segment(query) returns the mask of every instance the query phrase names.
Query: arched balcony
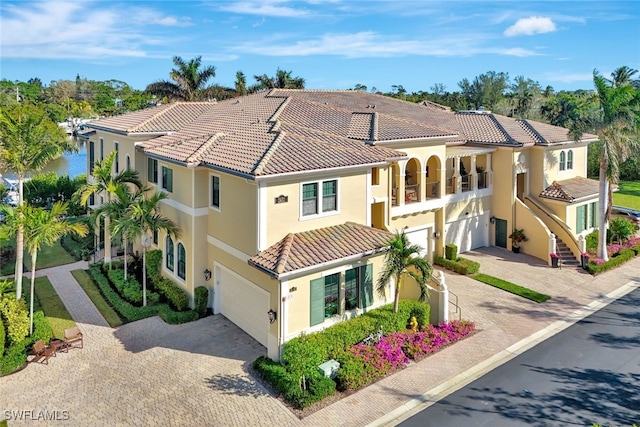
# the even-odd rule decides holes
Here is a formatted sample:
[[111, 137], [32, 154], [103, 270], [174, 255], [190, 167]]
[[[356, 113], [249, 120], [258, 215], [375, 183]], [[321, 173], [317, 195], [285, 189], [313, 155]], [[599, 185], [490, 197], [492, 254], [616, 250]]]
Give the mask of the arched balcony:
[[440, 191], [441, 171], [440, 160], [437, 156], [431, 156], [427, 161], [425, 172], [425, 198], [430, 199], [441, 198]]
[[421, 167], [420, 163], [417, 159], [413, 158], [407, 162], [405, 169], [405, 204], [414, 203], [420, 201], [420, 191], [421, 171]]

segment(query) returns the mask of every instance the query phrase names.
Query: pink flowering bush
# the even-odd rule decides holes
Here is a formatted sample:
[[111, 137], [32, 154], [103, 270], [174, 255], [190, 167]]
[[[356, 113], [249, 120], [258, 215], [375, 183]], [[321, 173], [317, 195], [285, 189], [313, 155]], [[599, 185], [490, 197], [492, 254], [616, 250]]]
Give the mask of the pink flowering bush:
[[635, 247], [640, 245], [640, 236], [635, 236], [630, 238], [627, 242], [621, 243], [611, 244], [607, 246], [607, 250], [609, 257], [619, 253], [623, 249], [627, 249], [627, 248], [631, 249]]
[[341, 366], [338, 375], [341, 388], [345, 390], [352, 390], [365, 386], [390, 373], [403, 368], [412, 359], [417, 360], [423, 358], [449, 344], [455, 342], [475, 331], [475, 323], [468, 321], [453, 321], [448, 323], [443, 323], [437, 326], [427, 325], [417, 332], [408, 329], [403, 331], [395, 332], [383, 337], [378, 343], [371, 345], [361, 343], [351, 346], [341, 359]]

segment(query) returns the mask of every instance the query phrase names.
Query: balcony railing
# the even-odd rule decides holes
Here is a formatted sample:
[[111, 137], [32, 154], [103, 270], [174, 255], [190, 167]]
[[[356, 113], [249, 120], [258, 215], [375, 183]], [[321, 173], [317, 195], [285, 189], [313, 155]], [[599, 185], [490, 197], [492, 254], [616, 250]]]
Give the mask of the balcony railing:
[[456, 189], [456, 178], [454, 177], [450, 177], [452, 178], [447, 178], [446, 183], [446, 194], [454, 194]]
[[439, 198], [440, 196], [440, 183], [438, 182], [428, 182], [426, 185], [426, 193], [425, 195], [426, 199], [430, 199]]
[[419, 184], [414, 184], [416, 185], [406, 185], [405, 188], [405, 203], [409, 204], [410, 203], [414, 203], [419, 201], [420, 188]]
[[483, 189], [488, 187], [488, 173], [486, 172], [479, 172], [478, 175], [478, 187], [479, 189]]
[[461, 177], [461, 191], [464, 192], [471, 191], [472, 189], [473, 175], [464, 175], [462, 176]]

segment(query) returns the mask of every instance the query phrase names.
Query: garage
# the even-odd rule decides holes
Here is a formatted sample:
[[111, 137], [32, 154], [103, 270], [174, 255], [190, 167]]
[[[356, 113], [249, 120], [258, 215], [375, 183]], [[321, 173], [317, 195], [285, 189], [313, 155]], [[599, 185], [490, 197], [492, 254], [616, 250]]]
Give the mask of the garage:
[[223, 315], [243, 330], [266, 348], [269, 323], [267, 317], [269, 309], [269, 293], [266, 291], [221, 265], [215, 265], [215, 291], [214, 304], [215, 312]]
[[445, 240], [447, 244], [453, 244], [457, 245], [459, 254], [477, 248], [489, 245], [489, 228], [488, 213], [483, 215], [461, 219], [447, 223], [446, 230], [446, 238]]

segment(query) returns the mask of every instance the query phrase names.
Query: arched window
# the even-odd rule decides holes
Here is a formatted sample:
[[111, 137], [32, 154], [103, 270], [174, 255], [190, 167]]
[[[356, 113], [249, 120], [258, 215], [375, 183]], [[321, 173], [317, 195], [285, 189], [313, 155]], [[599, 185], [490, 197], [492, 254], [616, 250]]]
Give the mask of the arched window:
[[166, 264], [167, 269], [171, 270], [169, 271], [174, 271], [174, 243], [171, 237], [167, 235], [165, 242]]
[[561, 151], [559, 157], [559, 169], [560, 171], [564, 171], [566, 166], [565, 159], [565, 152], [563, 151]]
[[569, 150], [567, 154], [567, 170], [569, 170], [573, 169], [573, 154], [572, 150]]
[[178, 243], [178, 269], [177, 273], [180, 278], [184, 280], [186, 276], [186, 252], [184, 247], [182, 243]]
[[126, 157], [126, 170], [130, 170], [131, 168], [130, 162], [130, 158], [128, 154]]

